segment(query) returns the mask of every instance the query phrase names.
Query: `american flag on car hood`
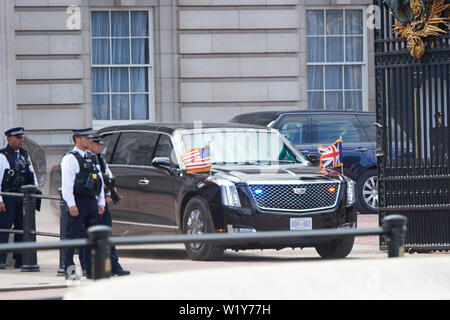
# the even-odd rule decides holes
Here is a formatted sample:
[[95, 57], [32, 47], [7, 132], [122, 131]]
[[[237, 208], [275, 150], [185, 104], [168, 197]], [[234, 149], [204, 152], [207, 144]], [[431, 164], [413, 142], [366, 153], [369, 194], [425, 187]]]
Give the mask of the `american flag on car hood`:
[[209, 144], [205, 146], [200, 148], [194, 148], [189, 150], [182, 155], [182, 160], [186, 167], [186, 172], [189, 173], [203, 172], [207, 172], [211, 170], [210, 146]]
[[320, 155], [320, 168], [334, 168], [338, 167], [343, 166], [342, 153], [342, 140], [338, 139], [331, 145], [326, 148], [319, 144], [318, 151]]

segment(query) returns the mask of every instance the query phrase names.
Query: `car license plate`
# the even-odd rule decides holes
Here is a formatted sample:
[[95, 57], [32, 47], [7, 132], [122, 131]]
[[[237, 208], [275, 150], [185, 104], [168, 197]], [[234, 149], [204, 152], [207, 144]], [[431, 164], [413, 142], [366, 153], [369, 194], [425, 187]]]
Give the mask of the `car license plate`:
[[290, 230], [312, 230], [312, 218], [308, 217], [306, 218], [290, 218]]

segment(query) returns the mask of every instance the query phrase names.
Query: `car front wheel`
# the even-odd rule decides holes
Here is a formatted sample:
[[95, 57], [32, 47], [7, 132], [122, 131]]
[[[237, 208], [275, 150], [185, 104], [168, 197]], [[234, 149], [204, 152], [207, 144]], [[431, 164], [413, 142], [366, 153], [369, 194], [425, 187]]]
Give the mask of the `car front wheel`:
[[316, 245], [316, 250], [321, 257], [326, 259], [330, 259], [345, 258], [352, 250], [354, 243], [354, 238], [349, 239], [344, 239], [334, 240], [330, 243]]
[[[184, 211], [182, 223], [182, 233], [187, 234], [198, 235], [215, 232], [214, 225], [209, 209], [199, 197], [193, 197], [188, 203]], [[186, 251], [190, 258], [194, 260], [201, 260], [205, 261], [218, 259], [223, 255], [224, 248], [214, 243], [209, 242], [207, 243], [199, 243], [186, 243], [185, 245]]]
[[357, 197], [357, 210], [361, 213], [377, 213], [379, 204], [378, 189], [378, 178], [376, 169], [371, 169], [362, 174], [358, 180], [356, 187]]

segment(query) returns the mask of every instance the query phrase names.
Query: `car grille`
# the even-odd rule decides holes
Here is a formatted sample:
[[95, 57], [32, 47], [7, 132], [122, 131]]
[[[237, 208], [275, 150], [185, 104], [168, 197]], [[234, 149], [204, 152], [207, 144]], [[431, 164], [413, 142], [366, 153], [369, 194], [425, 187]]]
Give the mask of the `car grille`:
[[[259, 208], [270, 210], [295, 211], [309, 211], [317, 209], [324, 209], [333, 207], [336, 205], [341, 183], [337, 182], [332, 182], [330, 183], [316, 183], [294, 184], [250, 184], [249, 186], [252, 194]], [[295, 194], [294, 189], [299, 193], [305, 192], [302, 194]], [[334, 192], [330, 192], [330, 188], [335, 188]]]

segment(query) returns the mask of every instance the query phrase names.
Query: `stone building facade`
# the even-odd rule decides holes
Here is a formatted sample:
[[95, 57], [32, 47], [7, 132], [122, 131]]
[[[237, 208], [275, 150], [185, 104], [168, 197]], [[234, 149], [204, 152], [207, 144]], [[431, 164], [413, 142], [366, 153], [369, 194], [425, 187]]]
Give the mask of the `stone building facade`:
[[91, 127], [98, 128], [117, 123], [185, 121], [225, 122], [239, 113], [279, 109], [283, 110], [317, 108], [375, 110], [375, 89], [373, 33], [367, 26], [367, 9], [371, 0], [8, 0], [0, 2], [0, 72], [1, 130], [14, 125], [23, 125], [28, 135], [46, 148], [49, 166], [58, 162], [62, 154], [71, 144], [70, 128]]

